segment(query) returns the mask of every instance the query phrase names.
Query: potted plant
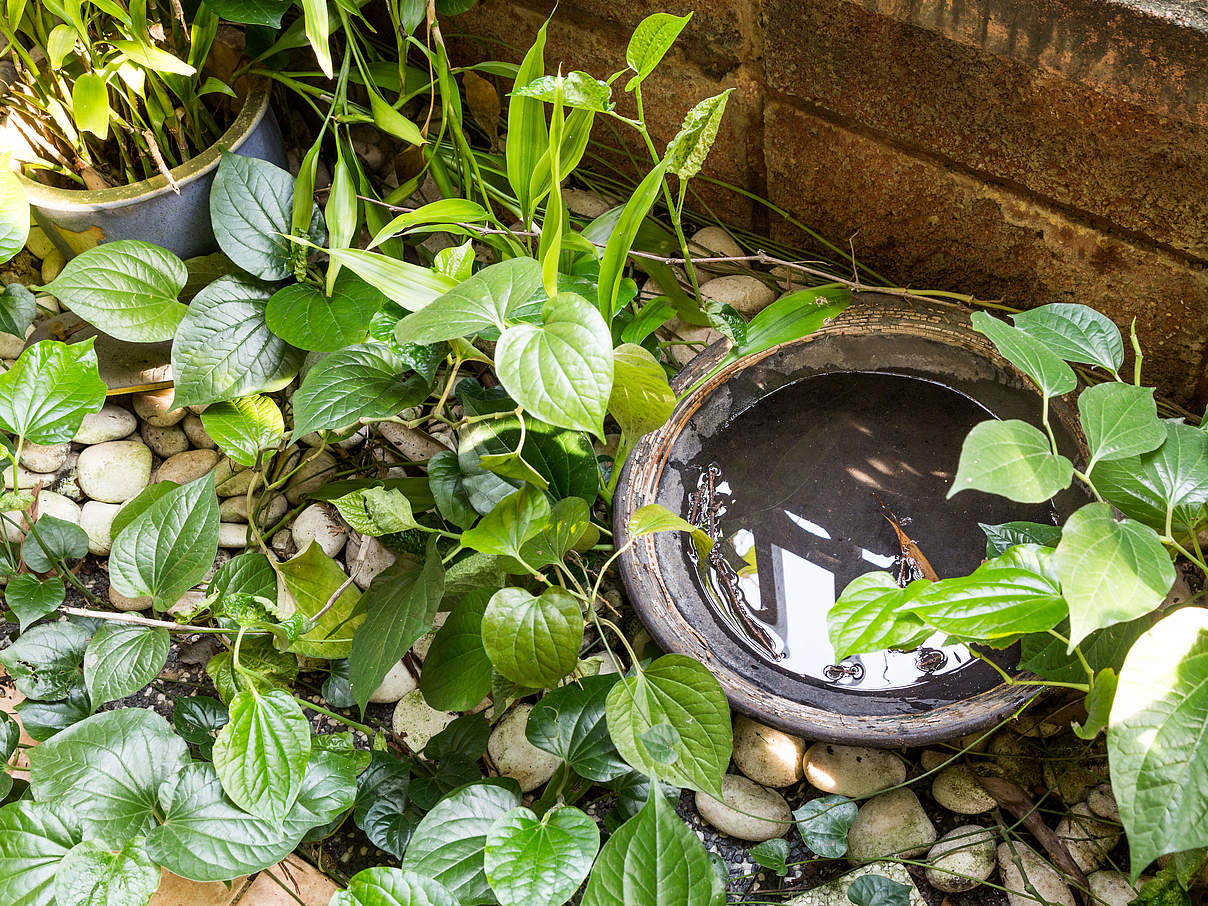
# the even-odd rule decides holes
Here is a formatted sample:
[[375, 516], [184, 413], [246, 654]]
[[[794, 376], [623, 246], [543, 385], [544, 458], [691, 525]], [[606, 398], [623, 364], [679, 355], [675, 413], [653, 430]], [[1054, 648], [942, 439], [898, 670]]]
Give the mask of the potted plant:
[[[268, 83], [245, 78], [231, 80], [239, 58], [236, 49], [216, 40], [220, 17], [203, 4], [188, 22], [173, 4], [133, 5], [129, 10], [116, 3], [91, 2], [71, 4], [18, 3], [0, 25], [0, 59], [8, 64], [0, 88], [5, 100], [4, 144], [19, 167], [18, 177], [35, 220], [65, 253], [113, 238], [153, 241], [185, 257], [215, 250], [208, 212], [209, 189], [223, 148], [283, 164], [284, 150], [280, 132], [270, 112]], [[6, 208], [10, 216], [23, 216], [19, 206]], [[92, 233], [76, 239], [67, 233]]]

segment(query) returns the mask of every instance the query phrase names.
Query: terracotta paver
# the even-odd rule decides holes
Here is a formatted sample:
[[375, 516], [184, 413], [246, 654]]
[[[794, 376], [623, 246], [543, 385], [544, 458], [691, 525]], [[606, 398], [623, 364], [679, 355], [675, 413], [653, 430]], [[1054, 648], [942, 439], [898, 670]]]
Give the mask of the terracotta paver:
[[147, 906], [234, 906], [248, 887], [249, 881], [248, 877], [241, 877], [231, 882], [229, 889], [226, 883], [220, 882], [203, 883], [186, 880], [165, 870], [162, 873], [160, 887]]
[[299, 902], [312, 906], [328, 906], [332, 896], [338, 889], [335, 883], [317, 869], [295, 855], [290, 854], [282, 863], [260, 873], [238, 902], [238, 906], [298, 906]]

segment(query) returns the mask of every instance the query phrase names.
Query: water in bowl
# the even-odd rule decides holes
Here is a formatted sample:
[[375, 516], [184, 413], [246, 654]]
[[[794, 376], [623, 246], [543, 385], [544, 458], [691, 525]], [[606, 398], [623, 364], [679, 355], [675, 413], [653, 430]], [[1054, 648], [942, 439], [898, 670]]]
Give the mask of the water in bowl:
[[971, 490], [947, 500], [965, 435], [977, 423], [994, 416], [974, 400], [940, 383], [892, 373], [848, 372], [816, 375], [777, 390], [739, 414], [707, 442], [692, 466], [699, 478], [687, 518], [715, 537], [715, 555], [698, 562], [700, 583], [729, 634], [777, 668], [794, 675], [868, 691], [907, 688], [962, 669], [975, 658], [963, 645], [945, 645], [941, 634], [911, 652], [893, 651], [853, 656], [836, 663], [825, 625], [828, 611], [845, 586], [860, 574], [879, 569], [898, 575], [903, 568], [900, 540], [886, 512], [892, 514], [941, 578], [968, 574], [984, 559], [986, 539], [979, 525], [1021, 520], [1053, 522], [1048, 505], [1027, 506]]

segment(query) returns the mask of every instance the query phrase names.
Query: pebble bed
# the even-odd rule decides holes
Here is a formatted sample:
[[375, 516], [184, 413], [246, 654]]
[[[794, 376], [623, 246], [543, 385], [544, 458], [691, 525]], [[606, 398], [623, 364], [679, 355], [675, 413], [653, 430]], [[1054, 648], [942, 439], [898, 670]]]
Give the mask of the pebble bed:
[[[723, 783], [724, 802], [684, 792], [678, 811], [729, 871], [731, 896], [770, 902], [846, 906], [845, 886], [828, 883], [850, 867], [844, 860], [817, 860], [793, 827], [793, 810], [814, 797], [836, 793], [859, 800], [859, 813], [848, 835], [848, 858], [855, 863], [906, 857], [919, 863], [909, 871], [895, 863], [878, 872], [912, 881], [917, 904], [1008, 902], [1010, 906], [1029, 906], [1036, 901], [1021, 893], [1002, 894], [987, 883], [1021, 891], [1030, 885], [1050, 903], [1075, 906], [1069, 883], [1016, 836], [1004, 840], [994, 802], [978, 779], [991, 774], [1012, 780], [1039, 801], [1042, 814], [1088, 877], [1091, 893], [1106, 906], [1126, 906], [1136, 895], [1125, 874], [1118, 815], [1107, 779], [1102, 743], [1086, 744], [1069, 734], [1070, 714], [1021, 719], [988, 738], [909, 753], [803, 741], [739, 715], [734, 721], [734, 761]], [[175, 408], [168, 389], [112, 399], [100, 412], [87, 416], [72, 443], [23, 447], [15, 480], [20, 490], [37, 490], [37, 510], [83, 527], [96, 562], [94, 588], [121, 611], [146, 611], [151, 600], [127, 598], [108, 588], [103, 559], [109, 554], [114, 520], [124, 505], [152, 483], [168, 480], [181, 484], [212, 473], [220, 502], [219, 552], [209, 576], [249, 544], [248, 489], [253, 473], [224, 457], [206, 431], [197, 408]], [[284, 561], [314, 542], [363, 588], [397, 558], [377, 541], [353, 531], [330, 504], [307, 501], [307, 495], [350, 465], [376, 464], [386, 477], [404, 460], [424, 460], [455, 445], [451, 435], [380, 424], [351, 427], [332, 449], [319, 449], [317, 437], [303, 438], [294, 463], [301, 466], [282, 491], [260, 499], [258, 525], [273, 553]], [[457, 715], [431, 709], [418, 689], [417, 679], [436, 627], [387, 676], [372, 698], [368, 722], [391, 727], [400, 740], [417, 752]], [[537, 790], [553, 775], [558, 760], [528, 743], [524, 731], [531, 705], [521, 702], [495, 722], [488, 748], [488, 764], [496, 773], [515, 778], [527, 793]], [[137, 703], [170, 714], [174, 682], [205, 688], [203, 638], [177, 638], [167, 672]], [[702, 284], [702, 293], [750, 315], [769, 302], [775, 293], [754, 277], [720, 275]], [[789, 872], [783, 879], [755, 864], [749, 847], [779, 836], [789, 841]], [[390, 859], [351, 837], [341, 848], [341, 873]], [[710, 253], [734, 256], [743, 252], [721, 229], [708, 228], [694, 235], [693, 242]], [[302, 659], [300, 686], [318, 702], [321, 673], [306, 674], [317, 665]], [[17, 338], [0, 334], [0, 367], [9, 367], [23, 345]], [[190, 612], [205, 600], [204, 584], [182, 596], [171, 611]], [[707, 343], [716, 338], [701, 328], [672, 325], [681, 338]], [[598, 656], [581, 662], [583, 672], [616, 672], [616, 663]], [[583, 804], [601, 821], [610, 803], [604, 799]], [[318, 717], [315, 729], [342, 729], [329, 719]], [[5, 469], [5, 490], [12, 489], [13, 470]], [[691, 347], [675, 345], [676, 354], [690, 354]], [[282, 588], [284, 610], [292, 604]]]

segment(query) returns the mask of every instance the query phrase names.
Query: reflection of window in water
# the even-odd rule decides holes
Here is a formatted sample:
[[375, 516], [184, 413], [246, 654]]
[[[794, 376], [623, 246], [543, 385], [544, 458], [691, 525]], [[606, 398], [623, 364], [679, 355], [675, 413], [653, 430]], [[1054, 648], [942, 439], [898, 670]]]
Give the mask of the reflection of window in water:
[[827, 616], [839, 593], [834, 569], [827, 567], [844, 558], [856, 557], [870, 567], [891, 570], [898, 563], [898, 556], [868, 549], [832, 535], [826, 527], [784, 508], [779, 513], [799, 536], [812, 542], [801, 547], [811, 550], [808, 556], [771, 541], [762, 551], [755, 531], [744, 527], [725, 536], [723, 529], [730, 490], [715, 463], [703, 474], [692, 504], [693, 522], [711, 534], [716, 545], [707, 563], [699, 564], [707, 593], [725, 622], [756, 651], [786, 671], [869, 690], [907, 687], [935, 675], [951, 672], [972, 659], [965, 646], [943, 646], [944, 634], [939, 633], [914, 652], [891, 651], [853, 656], [836, 665], [827, 629]]

